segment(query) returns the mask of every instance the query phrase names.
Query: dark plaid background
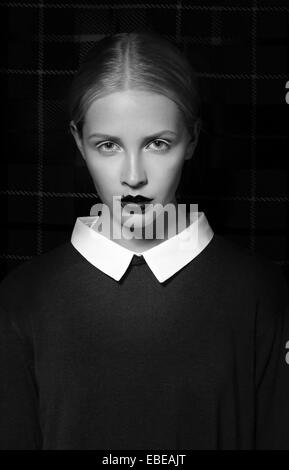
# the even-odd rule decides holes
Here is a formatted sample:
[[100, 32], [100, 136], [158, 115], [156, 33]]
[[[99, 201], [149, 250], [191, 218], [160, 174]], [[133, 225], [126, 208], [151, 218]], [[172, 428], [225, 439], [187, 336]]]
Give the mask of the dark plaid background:
[[285, 273], [289, 278], [288, 221], [289, 182], [288, 177], [288, 122], [289, 106], [285, 101], [285, 86], [289, 77], [288, 42], [289, 0], [231, 1], [160, 1], [154, 3], [116, 1], [67, 3], [49, 1], [37, 2], [7, 2], [0, 5], [1, 22], [7, 26], [6, 54], [2, 55], [1, 76], [4, 94], [8, 98], [5, 114], [5, 143], [1, 155], [1, 235], [0, 272], [1, 278], [15, 266], [70, 239], [76, 217], [89, 215], [90, 208], [96, 201], [93, 183], [68, 130], [68, 118], [64, 104], [67, 89], [80, 60], [93, 43], [107, 34], [152, 29], [178, 42], [188, 54], [200, 77], [204, 106], [205, 125], [196, 154], [197, 167], [192, 169], [183, 184], [185, 201], [199, 202], [199, 210], [204, 210], [214, 230], [258, 253], [263, 254], [283, 267]]

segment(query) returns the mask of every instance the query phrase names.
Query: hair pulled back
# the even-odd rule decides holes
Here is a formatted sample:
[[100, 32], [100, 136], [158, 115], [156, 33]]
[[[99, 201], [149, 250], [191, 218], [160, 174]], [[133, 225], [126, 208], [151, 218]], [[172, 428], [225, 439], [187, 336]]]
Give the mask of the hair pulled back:
[[189, 132], [193, 134], [194, 126], [197, 120], [201, 123], [201, 107], [197, 76], [194, 70], [185, 55], [179, 50], [177, 46], [158, 34], [150, 32], [135, 32], [131, 33], [121, 33], [107, 36], [96, 43], [89, 51], [73, 79], [68, 96], [70, 119], [76, 127], [81, 137], [86, 113], [93, 101], [117, 91], [134, 90], [147, 91], [161, 94], [174, 101], [182, 113]]

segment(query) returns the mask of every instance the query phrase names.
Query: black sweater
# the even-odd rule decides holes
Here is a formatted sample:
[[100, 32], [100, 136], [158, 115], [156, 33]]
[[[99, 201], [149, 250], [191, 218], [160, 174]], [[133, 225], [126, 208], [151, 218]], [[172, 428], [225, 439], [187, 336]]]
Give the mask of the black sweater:
[[19, 266], [8, 274], [0, 285], [1, 328], [0, 442], [0, 449], [199, 449], [289, 449], [289, 311], [288, 288], [281, 270], [266, 259], [251, 253], [217, 234], [202, 252], [175, 275], [162, 284], [157, 281], [145, 262], [132, 262], [123, 278], [118, 282], [94, 267], [68, 242]]

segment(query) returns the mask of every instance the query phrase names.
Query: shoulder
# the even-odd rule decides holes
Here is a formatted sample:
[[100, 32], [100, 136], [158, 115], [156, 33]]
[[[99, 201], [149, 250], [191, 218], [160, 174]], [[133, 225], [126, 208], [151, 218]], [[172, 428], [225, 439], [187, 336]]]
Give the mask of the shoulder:
[[260, 253], [251, 251], [248, 247], [243, 246], [223, 235], [215, 234], [213, 238], [212, 253], [212, 260], [216, 269], [220, 277], [230, 285], [239, 286], [254, 292], [257, 296], [265, 296], [277, 298], [282, 294], [286, 296], [286, 292], [288, 288], [287, 282], [282, 267], [273, 262], [270, 258]]
[[61, 264], [64, 267], [71, 262], [71, 255], [72, 251], [70, 246], [71, 242], [65, 242], [48, 251], [47, 251], [40, 255], [36, 255], [31, 259], [20, 264], [9, 272], [0, 283], [0, 286], [8, 285], [11, 282], [15, 282], [19, 279], [22, 282], [33, 277], [36, 282], [39, 274], [45, 275], [47, 273], [53, 274], [54, 269], [56, 272]]
[[38, 295], [44, 295], [48, 296], [51, 291], [51, 285], [57, 285], [73, 268], [78, 261], [72, 246], [70, 242], [65, 242], [48, 251], [29, 260], [19, 265], [8, 273], [0, 283], [0, 307], [2, 311], [12, 311], [16, 312], [26, 307], [28, 301], [32, 303]]

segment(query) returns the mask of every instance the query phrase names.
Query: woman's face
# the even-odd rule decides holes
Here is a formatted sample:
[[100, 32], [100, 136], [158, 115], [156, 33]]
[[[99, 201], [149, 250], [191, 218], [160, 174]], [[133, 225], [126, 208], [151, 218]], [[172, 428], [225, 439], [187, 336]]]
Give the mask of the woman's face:
[[[192, 140], [184, 123], [182, 115], [177, 106], [173, 101], [162, 95], [145, 91], [128, 90], [113, 93], [95, 100], [87, 111], [83, 127], [82, 139], [75, 133], [76, 142], [86, 163], [101, 201], [107, 205], [113, 214], [113, 197], [117, 196], [118, 205], [122, 196], [133, 195], [141, 195], [151, 199], [151, 204], [159, 203], [163, 206], [169, 203], [176, 204], [175, 195], [180, 179], [184, 160], [192, 157], [197, 141], [197, 136]], [[133, 221], [134, 225], [143, 226], [143, 216], [135, 213]], [[122, 225], [124, 218], [119, 217], [119, 212], [112, 217]], [[150, 221], [147, 212], [145, 221]]]

